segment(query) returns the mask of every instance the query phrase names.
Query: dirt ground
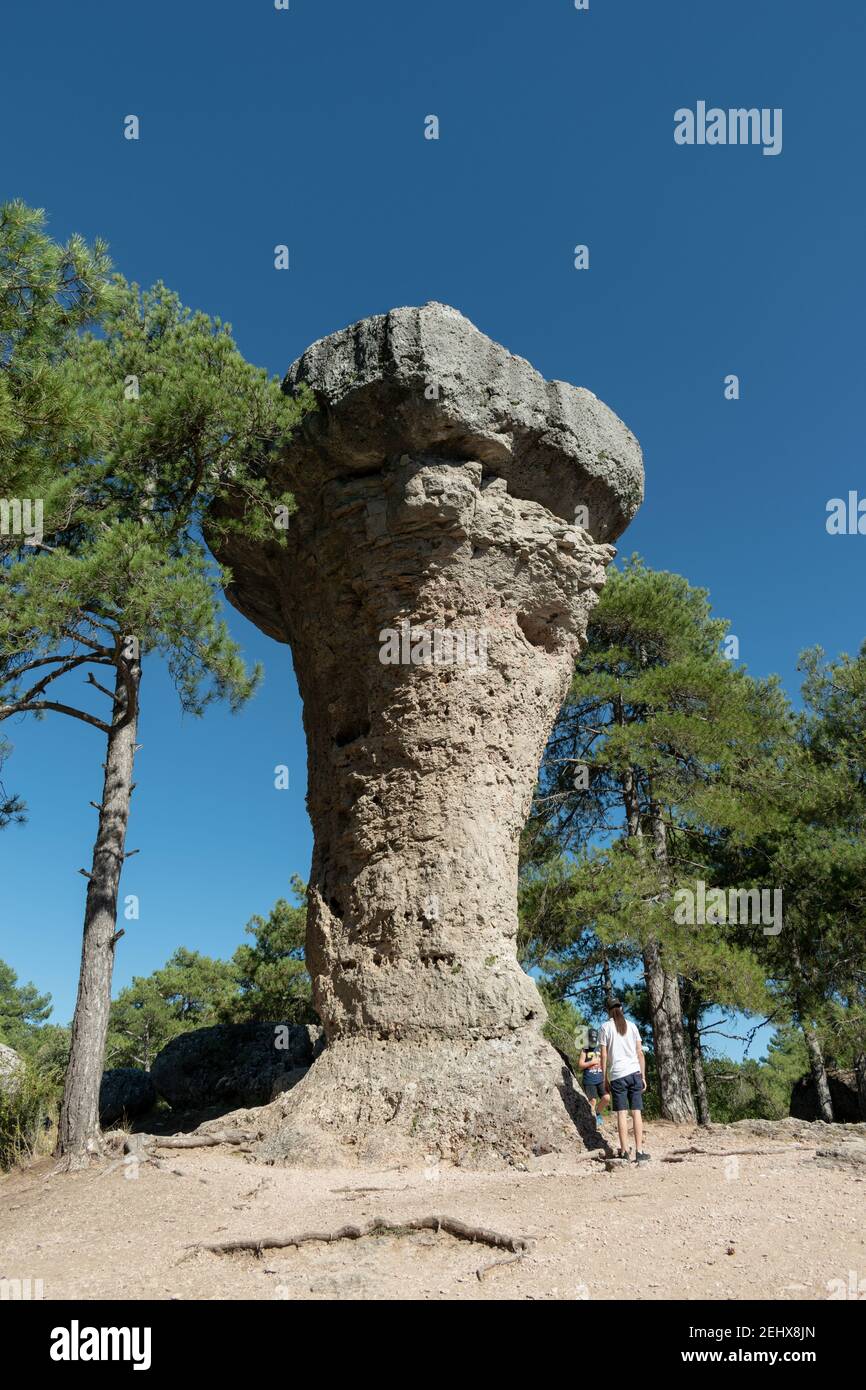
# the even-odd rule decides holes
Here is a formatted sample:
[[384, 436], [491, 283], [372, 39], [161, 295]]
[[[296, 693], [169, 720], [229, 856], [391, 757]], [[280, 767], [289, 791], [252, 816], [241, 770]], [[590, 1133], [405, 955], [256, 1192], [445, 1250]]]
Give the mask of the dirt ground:
[[[311, 1171], [263, 1166], [233, 1148], [161, 1151], [162, 1167], [117, 1162], [77, 1174], [54, 1175], [47, 1159], [0, 1178], [0, 1278], [42, 1280], [45, 1299], [430, 1299], [717, 1299], [818, 1300], [866, 1286], [866, 1163], [844, 1161], [848, 1150], [862, 1149], [866, 1126], [830, 1126], [782, 1122], [763, 1128], [740, 1125], [704, 1131], [655, 1122], [647, 1127], [651, 1164], [606, 1170], [603, 1162], [582, 1152], [533, 1160], [526, 1171], [474, 1172], [451, 1168]], [[233, 1256], [193, 1250], [196, 1243], [335, 1229], [380, 1218], [392, 1223], [437, 1213], [530, 1241], [522, 1257], [435, 1231], [381, 1235]], [[814, 1156], [824, 1147], [841, 1142], [842, 1161]]]

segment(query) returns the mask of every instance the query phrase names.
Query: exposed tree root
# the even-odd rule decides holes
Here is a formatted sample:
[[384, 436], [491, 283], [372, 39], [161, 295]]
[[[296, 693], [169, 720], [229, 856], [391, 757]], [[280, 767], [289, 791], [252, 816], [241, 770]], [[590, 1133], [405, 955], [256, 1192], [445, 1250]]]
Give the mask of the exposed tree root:
[[476, 1271], [476, 1276], [480, 1283], [490, 1274], [494, 1271], [509, 1265], [513, 1265], [521, 1262], [524, 1258], [524, 1251], [511, 1258], [494, 1262], [486, 1266], [479, 1267]]
[[743, 1149], [739, 1150], [706, 1150], [694, 1147], [676, 1150], [672, 1150], [671, 1154], [663, 1157], [662, 1162], [683, 1162], [685, 1156], [700, 1156], [719, 1157], [742, 1156], [774, 1156], [779, 1153], [786, 1152], [797, 1152], [802, 1153], [810, 1146], [806, 1145], [789, 1145], [787, 1146], [776, 1146], [770, 1150]]
[[253, 1131], [235, 1129], [196, 1134], [179, 1134], [164, 1136], [141, 1133], [130, 1136], [124, 1146], [125, 1152], [142, 1154], [158, 1148], [187, 1149], [225, 1145], [239, 1145], [251, 1142], [259, 1136]]
[[499, 1233], [479, 1227], [470, 1226], [455, 1218], [439, 1215], [431, 1215], [392, 1222], [377, 1218], [363, 1226], [346, 1225], [332, 1232], [307, 1232], [296, 1235], [270, 1236], [217, 1243], [201, 1243], [190, 1248], [221, 1254], [249, 1252], [259, 1255], [266, 1249], [295, 1247], [312, 1242], [333, 1243], [342, 1239], [355, 1240], [375, 1234], [398, 1235], [426, 1229], [445, 1232], [456, 1238], [518, 1253], [529, 1250], [529, 1242], [522, 1238]]
[[[162, 1166], [152, 1151], [160, 1149], [189, 1149], [227, 1145], [237, 1146], [247, 1144], [259, 1137], [258, 1132], [238, 1129], [226, 1129], [217, 1131], [187, 1134], [181, 1133], [165, 1136], [139, 1132], [127, 1135], [122, 1144], [122, 1152], [158, 1167]], [[102, 1138], [98, 1146], [94, 1143], [88, 1151], [70, 1152], [60, 1157], [52, 1171], [52, 1175], [78, 1171], [86, 1171], [108, 1156], [111, 1144], [119, 1141], [120, 1136], [113, 1140], [109, 1134]]]
[[87, 1171], [96, 1164], [102, 1155], [95, 1151], [88, 1152], [72, 1151], [60, 1156], [51, 1172], [51, 1176], [83, 1171]]
[[259, 1136], [254, 1132], [241, 1130], [226, 1130], [199, 1134], [164, 1136], [166, 1137], [155, 1136], [152, 1140], [154, 1147], [181, 1149], [250, 1143]]
[[352, 1187], [347, 1186], [329, 1190], [334, 1194], [366, 1194], [383, 1192], [390, 1189], [379, 1187]]

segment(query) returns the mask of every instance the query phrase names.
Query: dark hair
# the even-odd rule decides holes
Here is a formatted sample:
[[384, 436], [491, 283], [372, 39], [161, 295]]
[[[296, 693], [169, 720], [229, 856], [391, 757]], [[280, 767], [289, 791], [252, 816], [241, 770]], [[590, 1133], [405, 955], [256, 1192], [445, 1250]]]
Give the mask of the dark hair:
[[594, 1044], [598, 1042], [598, 1036], [599, 1038], [598, 1030], [594, 1028], [589, 1028], [587, 1034], [587, 1040], [589, 1044]]
[[627, 1022], [625, 1018], [621, 1002], [615, 998], [609, 998], [607, 1001], [607, 1008], [617, 1030], [620, 1035], [625, 1035], [627, 1030]]

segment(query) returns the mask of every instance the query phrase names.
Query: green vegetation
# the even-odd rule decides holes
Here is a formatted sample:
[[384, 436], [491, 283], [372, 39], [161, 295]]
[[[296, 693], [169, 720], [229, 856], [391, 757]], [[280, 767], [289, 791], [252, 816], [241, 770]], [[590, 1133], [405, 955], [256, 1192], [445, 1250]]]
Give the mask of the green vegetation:
[[[636, 557], [611, 575], [593, 616], [568, 696], [549, 742], [533, 810], [522, 841], [520, 957], [539, 979], [549, 1000], [573, 1002], [587, 1018], [604, 1018], [604, 996], [632, 981], [631, 1007], [649, 1037], [660, 1112], [673, 1120], [787, 1113], [791, 1078], [770, 1049], [765, 1067], [748, 1060], [738, 1067], [713, 1054], [713, 1038], [746, 1018], [749, 1032], [768, 1019], [788, 1038], [790, 1027], [799, 1029], [798, 1076], [808, 1063], [826, 1118], [831, 1118], [826, 1071], [838, 1065], [856, 1070], [866, 1108], [866, 653], [829, 662], [818, 650], [802, 656], [804, 711], [795, 713], [775, 680], [758, 681], [720, 655], [727, 624], [712, 617], [707, 595], [676, 575], [652, 572]], [[730, 916], [690, 921], [683, 904], [696, 899], [703, 890], [780, 890], [783, 913], [775, 923]]]
[[[75, 1167], [100, 1146], [97, 1101], [106, 1038], [116, 935], [117, 902], [134, 776], [144, 657], [159, 655], [166, 663], [184, 712], [199, 715], [216, 699], [237, 710], [255, 691], [261, 672], [248, 670], [220, 615], [227, 574], [213, 562], [202, 535], [205, 515], [211, 536], [230, 532], [283, 545], [293, 499], [268, 484], [268, 462], [312, 403], [284, 396], [276, 379], [245, 361], [233, 342], [230, 326], [188, 309], [162, 282], [145, 291], [110, 273], [104, 246], [56, 245], [45, 235], [42, 214], [13, 203], [0, 208], [0, 439], [5, 490], [22, 508], [37, 499], [39, 516], [4, 529], [0, 542], [0, 722], [17, 715], [58, 714], [79, 720], [103, 736], [93, 750], [105, 773], [84, 918], [82, 964], [59, 1142]], [[14, 800], [2, 818], [16, 814]]]
[[[244, 928], [253, 941], [241, 944], [227, 962], [180, 947], [164, 966], [120, 991], [111, 1006], [104, 1067], [136, 1067], [148, 1070], [158, 1052], [176, 1035], [220, 1023], [251, 1022], [316, 1023], [309, 978], [304, 963], [305, 908], [280, 898], [266, 918], [254, 916]], [[69, 1056], [71, 1029], [46, 1022], [52, 1010], [50, 995], [43, 995], [31, 984], [20, 985], [12, 968], [0, 960], [0, 1042], [14, 1049], [26, 1064], [22, 1081], [6, 1093], [0, 1087], [0, 1169], [53, 1146]], [[306, 891], [300, 879], [292, 878], [293, 896], [299, 901]]]
[[[164, 659], [184, 712], [200, 716], [217, 700], [236, 710], [254, 694], [261, 672], [248, 669], [220, 614], [228, 574], [214, 562], [205, 540], [230, 533], [280, 546], [295, 499], [271, 484], [271, 462], [313, 403], [308, 394], [286, 398], [277, 380], [243, 360], [228, 325], [187, 307], [161, 281], [146, 291], [112, 273], [105, 244], [51, 240], [42, 213], [17, 202], [0, 205], [0, 451], [4, 513], [0, 536], [0, 725], [16, 716], [63, 715], [95, 729], [94, 762], [105, 769], [96, 842], [88, 878], [79, 998], [71, 1030], [49, 1024], [50, 1000], [0, 962], [0, 1038], [24, 1057], [24, 1071], [3, 1098], [0, 1158], [30, 1151], [64, 1087], [59, 1146], [75, 1162], [99, 1147], [97, 1100], [103, 1064], [144, 1066], [177, 1033], [219, 1022], [312, 1020], [310, 981], [304, 964], [304, 907], [282, 899], [245, 927], [250, 938], [225, 962], [179, 947], [163, 967], [111, 997], [119, 890], [135, 771], [144, 657]], [[757, 680], [720, 652], [729, 625], [713, 615], [707, 593], [634, 557], [608, 579], [548, 748], [523, 842], [519, 891], [521, 960], [538, 980], [548, 1008], [547, 1037], [576, 1065], [578, 1028], [603, 1014], [603, 1000], [615, 986], [645, 1029], [652, 1085], [647, 1107], [682, 1122], [785, 1113], [792, 1080], [808, 1067], [823, 1118], [833, 1118], [827, 1071], [839, 1066], [855, 1074], [861, 1112], [866, 1119], [866, 649], [831, 660], [817, 647], [802, 654], [802, 708], [795, 710], [776, 680]], [[777, 1030], [764, 1061], [729, 1062], [714, 1043], [733, 1029], [755, 1031], [766, 1020]], [[0, 780], [0, 831], [25, 815], [21, 798]], [[764, 891], [775, 915], [756, 918], [747, 895]], [[0, 773], [11, 747], [0, 737]]]
[[[266, 918], [255, 916], [245, 926], [254, 943], [240, 945], [229, 961], [221, 961], [180, 947], [163, 968], [136, 980], [120, 992], [111, 1007], [105, 1065], [149, 1068], [156, 1054], [177, 1034], [221, 1023], [258, 1022], [304, 1023], [317, 1021], [312, 1007], [310, 981], [303, 960], [305, 909], [280, 898]], [[299, 879], [293, 878], [293, 893], [299, 900], [306, 890]]]

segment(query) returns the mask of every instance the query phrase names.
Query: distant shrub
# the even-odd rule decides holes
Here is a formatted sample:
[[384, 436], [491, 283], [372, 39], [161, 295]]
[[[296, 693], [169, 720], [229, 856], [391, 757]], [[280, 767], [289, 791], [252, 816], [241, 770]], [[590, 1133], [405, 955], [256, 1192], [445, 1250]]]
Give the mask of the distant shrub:
[[56, 1085], [27, 1062], [11, 1086], [0, 1092], [0, 1171], [6, 1171], [20, 1163], [52, 1148], [51, 1136], [57, 1115], [58, 1097]]

